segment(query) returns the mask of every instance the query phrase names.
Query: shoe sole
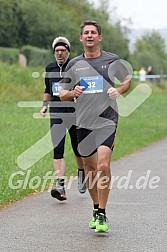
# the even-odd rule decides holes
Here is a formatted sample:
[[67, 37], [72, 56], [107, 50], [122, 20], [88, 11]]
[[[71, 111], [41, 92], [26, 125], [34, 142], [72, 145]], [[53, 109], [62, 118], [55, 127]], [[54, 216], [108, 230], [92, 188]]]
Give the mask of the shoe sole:
[[97, 226], [93, 227], [89, 225], [89, 228], [92, 229], [96, 229], [96, 227]]
[[100, 230], [102, 231], [99, 231], [95, 229], [95, 232], [98, 233], [109, 233], [110, 230], [104, 231]]
[[83, 194], [87, 191], [86, 190], [82, 190], [78, 189], [81, 194]]
[[51, 196], [54, 198], [59, 199], [57, 200], [62, 201], [67, 200], [67, 199], [66, 195], [61, 195], [58, 191], [54, 190], [51, 191]]

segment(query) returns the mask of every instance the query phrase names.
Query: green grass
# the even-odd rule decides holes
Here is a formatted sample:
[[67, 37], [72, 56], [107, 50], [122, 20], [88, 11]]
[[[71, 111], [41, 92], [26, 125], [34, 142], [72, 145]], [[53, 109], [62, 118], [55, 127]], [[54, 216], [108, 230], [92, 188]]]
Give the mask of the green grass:
[[[1, 115], [0, 126], [1, 130], [0, 139], [1, 146], [0, 151], [1, 160], [0, 165], [0, 205], [17, 200], [40, 189], [43, 184], [43, 176], [49, 171], [53, 174], [52, 157], [52, 150], [36, 163], [26, 170], [21, 169], [17, 163], [17, 157], [47, 134], [49, 130], [49, 120], [45, 119], [33, 119], [33, 112], [39, 112], [39, 108], [21, 108], [17, 106], [18, 101], [25, 101], [29, 100], [40, 101], [42, 98], [44, 87], [44, 81], [42, 77], [43, 68], [28, 68], [24, 69], [17, 66], [11, 66], [4, 64], [0, 64], [1, 69], [0, 82], [0, 98]], [[167, 113], [166, 109], [167, 105], [167, 93], [166, 89], [162, 90], [156, 87], [153, 88], [153, 93], [136, 111], [126, 118], [120, 117], [116, 140], [115, 147], [112, 159], [114, 160], [131, 153], [157, 140], [167, 136]], [[67, 167], [66, 176], [76, 175], [77, 169], [73, 153], [70, 144], [69, 137], [67, 134], [65, 156]], [[20, 184], [20, 188], [12, 189], [9, 186], [9, 179], [14, 172], [19, 172], [12, 181], [15, 186]], [[33, 71], [39, 71], [41, 76], [37, 79], [33, 79], [31, 75]], [[37, 179], [42, 179], [39, 187], [31, 189], [29, 184], [36, 185], [38, 181]], [[45, 143], [40, 146], [39, 151], [44, 147]], [[32, 178], [36, 176], [38, 176], [33, 182]], [[27, 184], [25, 182], [27, 178]]]
[[[47, 134], [49, 129], [49, 120], [38, 119], [34, 119], [32, 115], [34, 112], [38, 112], [38, 108], [21, 108], [17, 107], [16, 103], [3, 104], [3, 111], [0, 124], [1, 130], [0, 140], [1, 144], [0, 153], [1, 159], [0, 170], [1, 174], [0, 181], [0, 189], [1, 193], [0, 198], [0, 202], [1, 204], [15, 200], [25, 196], [30, 193], [37, 191], [29, 188], [29, 183], [34, 176], [39, 176], [41, 179], [41, 183], [38, 189], [39, 191], [43, 183], [43, 176], [49, 171], [53, 173], [52, 160], [53, 155], [51, 151], [47, 154], [40, 160], [26, 170], [24, 170], [18, 166], [17, 161], [17, 157], [34, 144]], [[66, 151], [67, 171], [67, 176], [76, 175], [77, 168], [74, 160], [74, 156], [71, 150], [69, 141], [69, 137], [67, 137]], [[19, 189], [14, 190], [9, 187], [9, 179], [12, 174], [16, 172], [21, 172], [21, 174], [16, 175], [14, 179], [12, 180], [12, 184], [17, 185], [19, 179], [20, 180], [25, 181], [27, 170], [31, 172], [29, 180], [28, 178], [28, 183], [25, 189], [22, 189], [23, 185]], [[37, 179], [33, 184], [35, 185], [37, 183]], [[36, 155], [34, 152], [32, 155]], [[27, 157], [27, 161], [30, 159]]]
[[118, 127], [115, 147], [113, 155], [113, 159], [117, 159], [122, 156], [129, 154], [145, 146], [166, 136], [167, 136], [167, 109], [166, 111], [167, 103], [167, 92], [161, 93], [153, 93], [136, 111], [135, 111], [129, 116], [125, 118], [120, 118]]

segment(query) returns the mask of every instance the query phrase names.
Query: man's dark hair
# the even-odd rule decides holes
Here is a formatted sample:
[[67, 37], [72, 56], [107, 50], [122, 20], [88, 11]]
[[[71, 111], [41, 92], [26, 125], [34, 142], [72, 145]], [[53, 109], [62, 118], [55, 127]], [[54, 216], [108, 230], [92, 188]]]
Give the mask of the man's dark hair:
[[82, 35], [84, 27], [87, 25], [92, 25], [96, 27], [99, 35], [101, 35], [101, 28], [100, 24], [93, 20], [87, 20], [89, 21], [84, 21], [80, 26], [80, 35]]

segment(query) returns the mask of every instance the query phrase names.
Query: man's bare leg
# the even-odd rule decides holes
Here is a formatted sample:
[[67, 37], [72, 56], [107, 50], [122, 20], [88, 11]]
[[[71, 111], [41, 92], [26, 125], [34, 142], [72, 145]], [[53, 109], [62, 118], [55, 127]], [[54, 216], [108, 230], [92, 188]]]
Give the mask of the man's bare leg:
[[87, 187], [88, 189], [93, 202], [93, 204], [98, 204], [98, 199], [97, 182], [97, 153], [96, 153], [92, 155], [93, 156], [83, 158], [84, 165], [85, 171], [85, 175]]
[[98, 149], [98, 161], [97, 168], [99, 175], [98, 188], [98, 192], [99, 208], [104, 209], [106, 208], [106, 206], [109, 194], [110, 188], [111, 179], [110, 164], [110, 160], [112, 152], [112, 151], [109, 147], [105, 146], [100, 146]]
[[61, 201], [65, 200], [67, 199], [64, 187], [64, 179], [66, 178], [64, 178], [66, 170], [66, 166], [64, 158], [60, 159], [53, 159], [53, 164], [55, 172], [55, 175], [57, 180], [57, 184], [56, 186], [52, 188], [51, 193], [52, 197], [56, 198]]

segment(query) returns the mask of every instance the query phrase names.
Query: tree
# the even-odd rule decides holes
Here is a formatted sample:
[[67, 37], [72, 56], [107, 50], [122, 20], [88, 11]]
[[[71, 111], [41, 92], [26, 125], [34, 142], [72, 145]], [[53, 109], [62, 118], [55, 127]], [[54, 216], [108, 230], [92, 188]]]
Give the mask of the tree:
[[153, 68], [154, 72], [158, 74], [159, 73], [166, 72], [167, 74], [167, 65], [166, 67], [167, 59], [167, 55], [165, 49], [165, 41], [157, 31], [151, 31], [153, 32], [145, 33], [142, 37], [142, 38], [137, 40], [135, 44], [135, 49], [133, 54], [131, 58], [131, 61], [132, 65], [139, 69], [142, 66], [146, 68], [150, 65], [154, 67]]
[[0, 45], [6, 47], [19, 47], [22, 43], [22, 41], [20, 39], [20, 35], [22, 28], [23, 25], [22, 14], [19, 4], [21, 2], [18, 0], [17, 2], [16, 0], [10, 1], [0, 0]]
[[0, 0], [0, 46], [16, 47], [19, 48], [24, 45], [32, 45], [40, 48], [51, 49], [51, 44], [54, 38], [58, 36], [64, 36], [68, 38], [72, 45], [71, 56], [72, 58], [82, 52], [82, 47], [79, 39], [80, 25], [84, 20], [94, 19], [102, 25], [103, 35], [104, 39], [102, 43], [102, 48], [105, 50], [112, 51], [122, 57], [127, 59], [129, 53], [128, 46], [128, 41], [124, 32], [119, 22], [114, 25], [110, 22], [108, 10], [109, 0], [100, 0], [101, 4], [99, 8], [94, 8], [92, 4], [87, 0], [47, 0], [43, 1], [39, 0]]

